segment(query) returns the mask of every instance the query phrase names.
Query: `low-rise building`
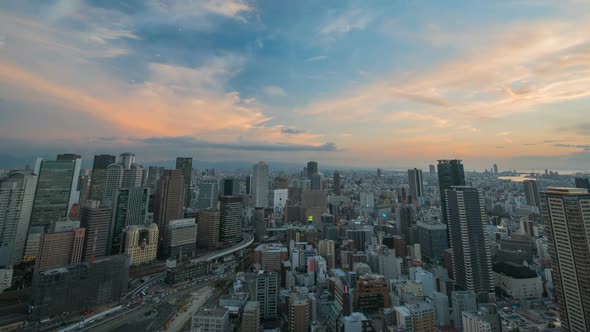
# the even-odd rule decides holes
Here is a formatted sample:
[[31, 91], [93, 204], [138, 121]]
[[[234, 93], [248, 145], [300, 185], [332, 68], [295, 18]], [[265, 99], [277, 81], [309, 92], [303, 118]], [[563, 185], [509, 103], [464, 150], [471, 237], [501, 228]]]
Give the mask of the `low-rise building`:
[[541, 298], [543, 294], [543, 283], [541, 277], [537, 275], [534, 271], [525, 266], [507, 262], [498, 262], [493, 267], [496, 287], [501, 288], [506, 294], [508, 296], [516, 300], [528, 300]]
[[229, 315], [229, 310], [223, 308], [213, 307], [209, 307], [201, 310], [192, 317], [191, 331], [210, 332], [230, 332]]
[[128, 226], [125, 231], [125, 254], [129, 256], [131, 260], [131, 265], [134, 266], [149, 263], [153, 261], [157, 258], [158, 240], [158, 235], [159, 233], [157, 224], [152, 223], [150, 226]]

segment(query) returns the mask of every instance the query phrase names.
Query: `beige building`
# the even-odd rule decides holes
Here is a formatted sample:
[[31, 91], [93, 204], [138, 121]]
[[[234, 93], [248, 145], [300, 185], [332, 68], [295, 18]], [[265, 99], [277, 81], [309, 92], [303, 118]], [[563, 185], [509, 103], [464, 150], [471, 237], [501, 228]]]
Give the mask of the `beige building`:
[[242, 315], [242, 319], [240, 331], [245, 332], [249, 332], [260, 331], [261, 326], [260, 325], [260, 304], [256, 301], [248, 301], [244, 307], [244, 310]]
[[310, 315], [311, 309], [311, 304], [309, 299], [305, 296], [299, 293], [292, 293], [290, 297], [289, 310], [289, 332], [308, 332], [311, 321], [311, 317]]
[[125, 231], [125, 254], [129, 256], [131, 260], [131, 265], [134, 266], [152, 262], [156, 259], [158, 246], [158, 235], [159, 233], [157, 224], [152, 223], [148, 226], [128, 226]]
[[51, 232], [42, 234], [39, 241], [38, 253], [36, 259], [35, 271], [41, 271], [79, 264], [82, 260], [85, 232], [85, 228], [79, 228], [79, 222], [71, 222], [73, 229], [55, 229]]

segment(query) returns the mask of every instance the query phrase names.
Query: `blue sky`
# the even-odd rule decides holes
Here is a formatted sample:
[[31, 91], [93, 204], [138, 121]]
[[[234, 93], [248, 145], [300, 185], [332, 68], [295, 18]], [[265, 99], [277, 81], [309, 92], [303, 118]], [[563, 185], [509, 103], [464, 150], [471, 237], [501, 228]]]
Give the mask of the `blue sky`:
[[335, 1], [153, 0], [112, 2], [84, 0], [26, 1], [0, 3], [0, 155], [23, 156], [71, 151], [90, 157], [93, 153], [132, 151], [144, 162], [171, 159], [178, 155], [191, 155], [202, 160], [283, 161], [300, 163], [312, 158], [329, 165], [384, 168], [423, 167], [440, 158], [463, 158], [468, 168], [483, 168], [497, 162], [507, 168], [540, 168], [587, 169], [590, 129], [588, 102], [590, 98], [590, 4], [586, 1]]

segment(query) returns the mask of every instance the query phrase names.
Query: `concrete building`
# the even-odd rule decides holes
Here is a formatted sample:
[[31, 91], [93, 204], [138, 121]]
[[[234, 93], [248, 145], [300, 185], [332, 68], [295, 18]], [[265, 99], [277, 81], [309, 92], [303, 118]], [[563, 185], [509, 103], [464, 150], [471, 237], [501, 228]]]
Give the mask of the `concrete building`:
[[429, 261], [433, 262], [441, 261], [444, 251], [449, 248], [447, 236], [447, 227], [444, 223], [422, 221], [418, 221], [417, 224], [418, 236], [418, 240], [421, 249], [422, 257]]
[[40, 238], [39, 247], [35, 265], [35, 271], [41, 271], [58, 268], [66, 266], [79, 264], [82, 261], [85, 232], [85, 228], [78, 228], [80, 222], [75, 222], [76, 226], [73, 230], [51, 232], [42, 234]]
[[210, 209], [217, 209], [218, 205], [218, 199], [219, 195], [218, 182], [214, 180], [201, 181], [198, 186], [199, 190], [198, 201], [198, 206], [199, 210]]
[[185, 218], [183, 219], [176, 219], [170, 220], [166, 231], [167, 233], [164, 238], [163, 257], [170, 258], [188, 258], [196, 256], [197, 238], [197, 225], [194, 218]]
[[586, 331], [590, 330], [590, 270], [590, 240], [588, 234], [590, 234], [590, 194], [587, 189], [573, 188], [549, 188], [541, 194], [541, 210], [543, 219], [545, 223], [545, 233], [547, 238], [551, 261], [553, 281], [560, 314], [563, 331]]
[[503, 290], [506, 295], [512, 299], [521, 301], [539, 299], [543, 296], [543, 283], [540, 276], [529, 268], [525, 266], [507, 262], [497, 262], [493, 267], [495, 282], [495, 286]]
[[184, 198], [185, 193], [184, 182], [185, 181], [182, 170], [165, 170], [163, 174], [158, 181], [154, 201], [154, 220], [165, 237], [165, 232], [168, 226], [170, 220], [183, 218], [184, 216], [183, 208], [185, 203]]
[[487, 224], [487, 217], [483, 193], [473, 187], [458, 186], [445, 190], [447, 219], [450, 227], [449, 232], [451, 241], [453, 276], [456, 289], [463, 290], [474, 290], [478, 295], [478, 299], [484, 303], [494, 302], [494, 281], [489, 240], [485, 228]]
[[397, 327], [406, 330], [404, 331], [421, 332], [429, 332], [434, 331], [435, 324], [434, 315], [434, 310], [432, 306], [424, 302], [418, 302], [415, 304], [394, 307], [396, 315]]
[[259, 302], [260, 306], [260, 315], [261, 319], [268, 320], [278, 319], [278, 296], [280, 288], [278, 272], [268, 272], [260, 271], [255, 276], [255, 300]]
[[347, 316], [343, 317], [343, 332], [368, 332], [375, 331], [372, 326], [370, 321], [363, 313], [359, 312], [354, 312]]
[[253, 172], [251, 180], [252, 200], [255, 207], [268, 207], [269, 186], [268, 181], [268, 166], [265, 162], [260, 162], [253, 166]]
[[220, 204], [220, 241], [229, 244], [241, 242], [242, 237], [243, 215], [243, 204], [242, 197], [236, 196], [222, 196], [219, 198]]
[[36, 188], [37, 176], [29, 171], [12, 171], [5, 177], [0, 179], [0, 267], [10, 267], [18, 263], [23, 259], [29, 228]]
[[103, 197], [104, 189], [105, 191], [106, 173], [107, 167], [112, 164], [116, 162], [116, 157], [112, 155], [103, 154], [101, 155], [95, 155], [93, 163], [88, 199], [93, 200], [100, 201]]
[[523, 188], [527, 205], [532, 206], [539, 208], [540, 206], [539, 190], [538, 188], [537, 181], [533, 180], [526, 180], [522, 182], [523, 186]]
[[308, 332], [311, 324], [311, 304], [309, 298], [300, 293], [291, 293], [289, 303], [289, 332]]
[[502, 332], [502, 326], [500, 322], [500, 317], [497, 308], [495, 304], [481, 305], [477, 311], [467, 312], [462, 312], [462, 320], [463, 332]]
[[335, 260], [336, 258], [335, 241], [331, 240], [319, 240], [318, 249], [318, 254], [323, 257], [324, 257], [327, 263], [328, 269], [331, 269], [336, 267], [336, 262]]
[[240, 329], [241, 332], [255, 332], [260, 331], [261, 327], [260, 322], [260, 304], [256, 301], [248, 301], [245, 305], [242, 315], [242, 319]]
[[117, 303], [122, 295], [127, 291], [130, 261], [126, 255], [117, 255], [99, 259], [93, 262], [86, 262], [76, 265], [34, 273], [32, 291], [33, 317], [39, 318], [57, 315], [67, 312], [78, 312], [104, 305]]
[[450, 325], [450, 318], [449, 316], [450, 312], [449, 303], [449, 299], [447, 295], [436, 291], [433, 294], [433, 302], [435, 313], [435, 324], [438, 326], [446, 326]]
[[73, 205], [78, 203], [79, 199], [78, 185], [78, 181], [80, 170], [81, 160], [80, 156], [75, 155], [71, 156], [59, 155], [57, 161], [49, 161], [38, 159], [36, 164], [34, 173], [38, 175], [36, 191], [31, 216], [30, 227], [39, 226], [47, 227], [54, 221], [58, 219], [67, 217]]
[[462, 332], [462, 312], [471, 312], [477, 310], [477, 296], [475, 292], [471, 291], [452, 291], [451, 295], [453, 326]]
[[192, 317], [191, 331], [208, 332], [230, 332], [229, 315], [229, 310], [224, 308], [212, 307], [208, 307], [201, 310], [196, 314]]
[[159, 233], [157, 224], [152, 224], [148, 226], [128, 226], [125, 231], [124, 248], [124, 253], [130, 257], [131, 261], [131, 266], [134, 266], [152, 262], [157, 258], [158, 244], [158, 237]]
[[4, 291], [12, 286], [13, 269], [11, 268], [0, 268], [0, 294], [4, 292]]
[[217, 248], [219, 242], [220, 234], [220, 215], [219, 211], [215, 210], [200, 210], [197, 215], [197, 245], [201, 248], [209, 250], [213, 250]]
[[192, 190], [191, 192], [192, 184], [192, 164], [193, 160], [192, 157], [176, 157], [176, 169], [181, 171], [184, 180], [184, 184], [183, 186], [185, 191], [184, 194], [184, 207], [188, 207], [190, 205], [192, 198]]
[[408, 169], [409, 192], [413, 200], [418, 200], [424, 197], [424, 189], [422, 171], [423, 170], [414, 168], [409, 170]]
[[265, 208], [260, 207], [256, 207], [253, 214], [252, 221], [252, 225], [254, 228], [254, 234], [256, 241], [262, 241], [267, 235], [267, 226], [265, 218]]
[[86, 230], [85, 233], [83, 260], [88, 261], [94, 260], [105, 256], [110, 255], [109, 240], [109, 235], [111, 230], [112, 212], [111, 208], [107, 207], [100, 207], [100, 202], [95, 200], [89, 200], [80, 208], [80, 226]]
[[220, 196], [239, 196], [241, 191], [240, 188], [240, 181], [238, 178], [230, 177], [229, 178], [225, 178], [220, 182], [222, 183], [220, 192]]
[[339, 171], [335, 171], [333, 175], [333, 192], [335, 196], [340, 196], [341, 194], [341, 176]]
[[442, 222], [447, 225], [449, 224], [447, 212], [446, 195], [445, 191], [449, 189], [453, 186], [464, 186], [465, 184], [464, 167], [460, 160], [439, 160], [437, 167], [440, 195], [442, 215]]
[[364, 313], [368, 313], [375, 312], [390, 306], [390, 295], [387, 280], [382, 275], [368, 274], [367, 275], [359, 276], [357, 280], [357, 283], [354, 294], [354, 305], [355, 311], [360, 311]]
[[254, 249], [253, 258], [253, 263], [258, 265], [262, 270], [275, 271], [280, 271], [282, 262], [289, 259], [289, 254], [288, 249], [281, 244], [275, 243], [264, 243], [259, 245]]
[[275, 189], [273, 192], [273, 210], [275, 214], [275, 215], [279, 215], [279, 216], [283, 214], [285, 209], [288, 197], [288, 189]]

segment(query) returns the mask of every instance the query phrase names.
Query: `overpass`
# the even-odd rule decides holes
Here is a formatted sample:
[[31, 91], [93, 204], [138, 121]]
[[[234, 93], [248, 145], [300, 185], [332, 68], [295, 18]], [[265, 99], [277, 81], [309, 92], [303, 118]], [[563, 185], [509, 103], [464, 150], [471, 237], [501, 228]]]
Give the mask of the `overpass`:
[[244, 249], [250, 246], [254, 241], [254, 236], [250, 233], [244, 233], [242, 241], [230, 247], [219, 250], [194, 259], [190, 260], [191, 263], [197, 263], [205, 261], [206, 262], [210, 262], [223, 257]]

